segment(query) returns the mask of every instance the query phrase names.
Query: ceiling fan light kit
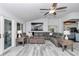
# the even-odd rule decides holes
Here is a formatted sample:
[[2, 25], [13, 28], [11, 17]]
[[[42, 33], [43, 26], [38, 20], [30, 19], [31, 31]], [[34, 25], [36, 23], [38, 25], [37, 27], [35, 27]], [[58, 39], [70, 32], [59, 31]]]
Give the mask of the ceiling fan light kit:
[[50, 14], [55, 12], [55, 8], [54, 10], [50, 10], [49, 12]]

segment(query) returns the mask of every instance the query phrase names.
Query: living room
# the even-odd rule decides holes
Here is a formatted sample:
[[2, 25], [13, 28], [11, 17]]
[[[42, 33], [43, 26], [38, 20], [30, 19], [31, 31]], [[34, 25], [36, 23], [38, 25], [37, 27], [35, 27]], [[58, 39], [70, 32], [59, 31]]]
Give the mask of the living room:
[[[55, 47], [59, 45], [57, 44], [58, 42], [54, 39], [61, 39], [63, 37], [64, 33], [64, 29], [67, 30], [64, 27], [64, 23], [65, 21], [69, 21], [71, 19], [75, 19], [73, 20], [78, 19], [79, 21], [79, 12], [78, 8], [79, 3], [56, 3], [56, 5], [57, 7], [54, 8], [59, 8], [61, 9], [57, 11], [53, 11], [57, 13], [56, 14], [50, 13], [49, 12], [46, 16], [46, 12], [49, 11], [50, 11], [50, 6], [54, 4], [55, 3], [41, 3], [35, 4], [37, 3], [31, 4], [32, 3], [26, 4], [17, 4], [0, 3], [0, 40], [1, 38], [0, 43], [0, 54], [7, 55], [22, 55], [26, 56], [31, 55], [35, 55], [37, 56], [42, 55], [40, 56], [47, 55], [45, 56], [50, 55], [48, 56], [57, 55], [55, 56], [64, 55], [70, 55], [74, 56], [75, 55], [79, 55], [78, 51], [79, 47], [79, 43], [77, 42], [75, 43], [75, 47], [71, 49], [74, 51], [71, 51], [70, 47], [68, 50], [62, 50], [63, 47], [59, 46], [61, 47]], [[21, 43], [19, 43], [18, 45], [16, 41], [20, 41], [20, 39], [18, 38], [19, 36], [20, 38], [19, 33], [21, 34], [22, 33], [28, 34], [29, 37], [27, 39], [26, 37], [26, 43], [23, 42], [22, 40], [22, 39], [24, 40], [25, 39], [24, 36], [21, 40]], [[49, 9], [49, 10], [45, 11], [42, 9]], [[65, 7], [65, 9], [61, 8], [59, 7]], [[79, 26], [79, 22], [78, 24], [77, 28]], [[70, 40], [71, 44], [73, 43]], [[31, 35], [32, 37], [31, 39], [30, 37]], [[10, 35], [8, 35], [10, 32]], [[54, 38], [51, 37], [54, 36]], [[60, 43], [63, 46], [61, 42]], [[34, 50], [35, 48], [36, 50], [36, 51]], [[6, 37], [3, 36], [8, 36]], [[18, 39], [19, 39], [19, 40], [15, 40]], [[63, 48], [65, 49], [65, 47]], [[56, 51], [56, 55], [55, 53]], [[61, 10], [62, 9], [64, 10]], [[36, 37], [33, 37], [34, 36]], [[38, 40], [35, 40], [36, 39]], [[23, 46], [22, 44], [23, 43]], [[78, 48], [75, 48], [76, 47]]]

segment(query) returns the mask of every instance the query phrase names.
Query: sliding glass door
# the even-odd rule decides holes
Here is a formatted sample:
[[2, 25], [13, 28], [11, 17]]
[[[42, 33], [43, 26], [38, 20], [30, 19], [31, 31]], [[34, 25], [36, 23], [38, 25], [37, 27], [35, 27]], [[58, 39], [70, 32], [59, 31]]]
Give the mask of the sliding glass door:
[[5, 49], [11, 46], [12, 44], [10, 43], [12, 43], [11, 39], [12, 41], [12, 22], [10, 20], [4, 19], [4, 49]]

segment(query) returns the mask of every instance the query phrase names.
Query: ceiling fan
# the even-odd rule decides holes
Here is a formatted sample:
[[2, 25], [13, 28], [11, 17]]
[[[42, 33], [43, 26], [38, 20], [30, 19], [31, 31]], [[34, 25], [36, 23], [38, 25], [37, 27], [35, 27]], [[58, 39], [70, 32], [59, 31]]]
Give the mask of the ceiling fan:
[[57, 9], [57, 3], [53, 3], [51, 7], [48, 9], [39, 9], [42, 10], [50, 10], [43, 15], [45, 15], [50, 14], [48, 13], [55, 15], [56, 15], [56, 11], [59, 10], [66, 9], [67, 7], [66, 6], [62, 7], [58, 7]]

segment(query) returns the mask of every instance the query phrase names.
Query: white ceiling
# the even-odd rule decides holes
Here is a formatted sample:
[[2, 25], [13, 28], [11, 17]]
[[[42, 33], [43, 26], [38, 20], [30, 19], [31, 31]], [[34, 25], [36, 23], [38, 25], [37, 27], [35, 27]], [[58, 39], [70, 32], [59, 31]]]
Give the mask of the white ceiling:
[[[20, 19], [24, 19], [25, 21], [30, 20], [38, 19], [44, 16], [42, 15], [47, 11], [40, 11], [40, 8], [48, 8], [52, 5], [49, 3], [0, 3], [0, 6], [8, 12], [15, 16], [16, 18]], [[57, 7], [65, 6], [69, 7], [65, 10], [60, 11], [62, 12], [57, 12], [57, 15], [55, 16], [62, 17], [62, 15], [65, 15], [71, 12], [79, 12], [79, 3], [59, 3]], [[50, 15], [54, 17], [54, 15], [50, 14]], [[47, 16], [48, 16], [48, 15], [47, 14]], [[45, 17], [46, 17], [46, 16], [45, 15]]]

